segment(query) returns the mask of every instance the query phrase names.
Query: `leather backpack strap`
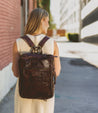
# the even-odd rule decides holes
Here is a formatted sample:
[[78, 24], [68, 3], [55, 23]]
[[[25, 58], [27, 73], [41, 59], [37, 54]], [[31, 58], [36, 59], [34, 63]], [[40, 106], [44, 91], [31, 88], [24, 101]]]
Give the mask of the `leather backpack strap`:
[[19, 37], [21, 38], [31, 47], [35, 47], [35, 44], [33, 42], [28, 36], [24, 35], [25, 36]]
[[45, 43], [49, 38], [50, 40], [50, 38], [46, 36], [39, 42], [38, 46], [41, 46], [41, 49]]

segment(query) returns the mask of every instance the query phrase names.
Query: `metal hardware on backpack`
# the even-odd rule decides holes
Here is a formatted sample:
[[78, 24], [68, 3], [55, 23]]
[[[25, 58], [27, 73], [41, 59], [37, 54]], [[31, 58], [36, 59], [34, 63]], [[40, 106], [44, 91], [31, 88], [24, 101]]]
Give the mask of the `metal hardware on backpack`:
[[42, 53], [42, 49], [41, 46], [37, 46], [39, 47], [31, 47], [31, 50], [29, 50], [33, 53], [41, 54]]
[[56, 57], [52, 55], [42, 54], [42, 48], [45, 43], [49, 38], [46, 36], [41, 40], [37, 47], [35, 47], [34, 43], [31, 41], [29, 37], [25, 35], [26, 36], [20, 37], [27, 42], [27, 43], [31, 48], [31, 49], [30, 53], [27, 53], [20, 55], [19, 62], [19, 69], [20, 73], [19, 80], [19, 92], [20, 96], [24, 98], [37, 99], [47, 99], [53, 97], [54, 93], [54, 89], [56, 81], [56, 75], [54, 65], [54, 57]]

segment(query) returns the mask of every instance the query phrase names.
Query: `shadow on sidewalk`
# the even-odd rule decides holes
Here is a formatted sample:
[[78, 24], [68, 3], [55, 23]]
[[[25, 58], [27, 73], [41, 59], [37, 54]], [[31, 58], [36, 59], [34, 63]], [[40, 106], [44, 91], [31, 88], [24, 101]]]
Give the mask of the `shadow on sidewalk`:
[[7, 95], [5, 97], [0, 103], [0, 113], [14, 113], [14, 98], [15, 86], [12, 88], [11, 89]]

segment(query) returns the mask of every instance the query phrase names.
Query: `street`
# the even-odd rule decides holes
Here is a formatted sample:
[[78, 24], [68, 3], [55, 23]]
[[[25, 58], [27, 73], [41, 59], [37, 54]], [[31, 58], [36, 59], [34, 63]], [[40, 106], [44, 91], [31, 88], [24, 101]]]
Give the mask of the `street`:
[[[94, 59], [94, 55], [98, 55], [98, 47], [96, 46], [87, 44], [82, 42], [76, 43], [68, 42], [65, 40], [60, 40], [56, 39], [59, 49], [60, 56], [61, 62], [61, 72], [58, 78], [57, 79], [55, 93], [55, 113], [98, 113], [98, 70], [97, 65], [98, 57]], [[0, 113], [14, 113], [14, 94], [15, 86], [3, 100], [0, 104]], [[93, 58], [89, 55], [93, 56], [94, 60], [90, 60]], [[83, 48], [84, 46], [84, 50]]]
[[98, 63], [97, 57], [98, 55], [98, 46], [92, 45], [84, 42], [74, 43], [69, 42], [65, 39], [56, 39], [58, 43], [60, 56], [61, 56], [61, 66], [62, 68], [60, 76], [57, 78], [56, 91], [55, 93], [56, 95], [55, 113], [98, 113], [98, 106], [97, 108], [98, 102]]
[[60, 76], [57, 78], [56, 91], [55, 113], [98, 113], [98, 69], [89, 64], [81, 59], [73, 58], [66, 58], [62, 57], [61, 59], [62, 69]]

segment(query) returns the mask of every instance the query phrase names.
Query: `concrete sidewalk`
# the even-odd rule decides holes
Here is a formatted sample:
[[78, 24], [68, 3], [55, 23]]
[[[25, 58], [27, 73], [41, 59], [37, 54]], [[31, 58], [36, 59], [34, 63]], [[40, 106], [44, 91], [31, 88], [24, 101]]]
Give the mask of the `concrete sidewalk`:
[[0, 113], [14, 113], [14, 97], [15, 89], [15, 85], [6, 96], [0, 103]]
[[60, 56], [71, 57], [72, 56], [73, 58], [73, 56], [82, 58], [84, 60], [98, 68], [98, 45], [96, 45], [88, 43], [82, 42], [69, 42], [67, 38], [65, 37], [58, 37], [53, 39], [58, 43], [60, 54]]

